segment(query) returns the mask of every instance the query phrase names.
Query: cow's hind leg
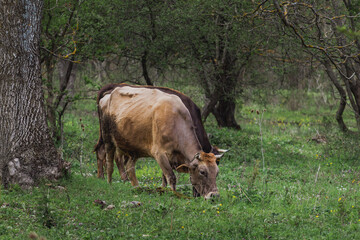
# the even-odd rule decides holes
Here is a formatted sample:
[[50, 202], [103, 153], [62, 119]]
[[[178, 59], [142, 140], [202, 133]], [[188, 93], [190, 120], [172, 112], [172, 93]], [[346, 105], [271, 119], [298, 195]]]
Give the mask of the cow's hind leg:
[[106, 155], [106, 159], [107, 167], [106, 165], [107, 173], [107, 179], [108, 183], [111, 183], [112, 181], [112, 176], [114, 165], [114, 161], [115, 147], [111, 144], [105, 144]]
[[106, 158], [105, 145], [103, 144], [101, 145], [100, 145], [96, 151], [97, 163], [98, 168], [97, 177], [100, 178], [104, 178], [104, 169], [106, 165]]
[[100, 178], [104, 178], [103, 165], [104, 165], [103, 162], [104, 164], [104, 159], [100, 158], [98, 151], [96, 154], [97, 156], [97, 177]]
[[135, 168], [135, 164], [137, 159], [133, 157], [129, 157], [129, 158], [126, 163], [126, 170], [128, 174], [128, 176], [131, 182], [132, 186], [137, 186], [139, 185], [138, 181], [136, 177]]

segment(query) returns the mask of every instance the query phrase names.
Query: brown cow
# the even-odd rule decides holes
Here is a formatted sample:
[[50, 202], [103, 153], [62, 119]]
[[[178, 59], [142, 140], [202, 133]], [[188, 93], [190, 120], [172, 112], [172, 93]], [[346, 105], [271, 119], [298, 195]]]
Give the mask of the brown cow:
[[105, 145], [107, 164], [107, 174], [108, 182], [111, 182], [112, 178], [114, 156], [116, 151], [131, 156], [126, 164], [129, 178], [133, 186], [139, 185], [135, 173], [135, 166], [136, 160], [140, 157], [151, 157], [155, 158], [162, 170], [165, 177], [163, 183], [164, 187], [168, 182], [172, 190], [176, 190], [176, 178], [172, 170], [175, 169], [181, 172], [186, 172], [190, 173], [191, 182], [198, 193], [206, 198], [217, 194], [216, 179], [218, 172], [216, 160], [222, 156], [204, 152], [196, 134], [194, 125], [189, 111], [179, 97], [156, 89], [146, 88], [137, 88], [126, 86], [121, 87], [117, 87], [109, 93], [104, 92], [99, 98], [99, 114], [101, 133]]
[[[121, 83], [122, 84], [110, 84], [103, 87], [99, 92], [97, 101], [102, 98], [104, 94], [108, 94], [117, 87], [125, 87], [123, 86], [138, 88], [144, 88], [157, 89], [166, 93], [173, 94], [179, 97], [189, 111], [195, 127], [196, 134], [204, 152], [211, 152], [217, 155], [227, 152], [227, 150], [220, 149], [210, 144], [209, 140], [204, 128], [201, 118], [200, 110], [194, 102], [188, 97], [182, 93], [178, 91], [168, 88], [164, 87], [146, 86], [138, 86]], [[104, 170], [105, 155], [105, 151], [102, 138], [100, 132], [100, 136], [98, 141], [94, 148], [97, 155], [98, 173], [98, 178], [104, 178]], [[126, 171], [123, 166], [125, 164], [122, 162], [124, 157], [115, 155], [115, 160], [117, 164], [120, 175], [122, 180], [127, 180]], [[217, 164], [219, 164], [219, 159], [217, 159]], [[193, 194], [196, 195], [196, 193]]]

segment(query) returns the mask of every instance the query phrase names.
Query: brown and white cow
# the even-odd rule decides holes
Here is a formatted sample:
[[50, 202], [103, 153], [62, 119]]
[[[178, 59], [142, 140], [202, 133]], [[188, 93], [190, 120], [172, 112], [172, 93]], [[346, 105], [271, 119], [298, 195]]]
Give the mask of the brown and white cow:
[[176, 190], [176, 179], [173, 169], [182, 172], [190, 173], [190, 178], [193, 186], [200, 195], [208, 198], [213, 195], [217, 195], [218, 191], [216, 185], [216, 177], [218, 173], [218, 168], [216, 159], [222, 156], [204, 152], [196, 134], [194, 124], [188, 109], [177, 95], [166, 93], [157, 89], [147, 88], [136, 88], [129, 86], [122, 86], [101, 94], [98, 99], [100, 125], [102, 138], [105, 145], [107, 164], [107, 174], [108, 182], [111, 182], [112, 178], [114, 156], [116, 152], [130, 157], [126, 164], [128, 176], [133, 186], [139, 185], [135, 173], [135, 166], [136, 160], [140, 157], [154, 157], [163, 171], [163, 185], [165, 187], [168, 182], [172, 190]]
[[[179, 97], [185, 106], [189, 111], [195, 127], [195, 131], [198, 139], [204, 152], [211, 152], [217, 155], [227, 152], [227, 150], [221, 149], [211, 145], [201, 120], [201, 115], [199, 107], [192, 101], [189, 97], [182, 93], [173, 89], [162, 87], [142, 85], [130, 85], [123, 83], [119, 84], [109, 84], [103, 87], [99, 90], [97, 103], [105, 94], [111, 93], [116, 87], [126, 87], [156, 89], [166, 93], [175, 95]], [[95, 153], [96, 151], [98, 169], [97, 174], [97, 178], [104, 178], [104, 169], [106, 165], [106, 160], [105, 147], [100, 133], [98, 141], [94, 148]], [[115, 153], [115, 161], [117, 165], [118, 169], [120, 175], [122, 180], [128, 180], [124, 166], [124, 162], [129, 156], [123, 156], [119, 153]], [[194, 189], [194, 196], [197, 196], [196, 189]], [[217, 164], [219, 164], [219, 159], [217, 159]]]

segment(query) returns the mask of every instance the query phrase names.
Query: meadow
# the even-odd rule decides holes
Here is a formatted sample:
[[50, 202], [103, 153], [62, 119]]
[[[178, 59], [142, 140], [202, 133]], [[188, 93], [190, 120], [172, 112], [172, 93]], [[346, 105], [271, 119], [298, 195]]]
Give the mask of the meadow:
[[[8, 189], [0, 189], [0, 239], [34, 239], [42, 237], [49, 239], [251, 239], [360, 239], [360, 169], [359, 165], [360, 153], [359, 136], [355, 134], [344, 134], [338, 130], [334, 118], [335, 110], [325, 105], [316, 104], [314, 96], [308, 94], [297, 111], [289, 110], [286, 101], [281, 99], [274, 104], [243, 103], [237, 112], [239, 122], [242, 127], [241, 131], [217, 127], [215, 120], [211, 117], [205, 122], [205, 127], [210, 136], [212, 144], [230, 150], [220, 161], [220, 171], [217, 182], [221, 197], [209, 201], [192, 197], [192, 190], [188, 175], [177, 173], [178, 181], [178, 196], [168, 189], [161, 189], [161, 171], [154, 159], [140, 159], [136, 166], [136, 173], [141, 187], [134, 189], [129, 182], [123, 182], [117, 172], [113, 175], [114, 181], [111, 186], [104, 180], [96, 178], [96, 158], [92, 149], [98, 138], [98, 123], [95, 100], [80, 101], [72, 105], [64, 120], [64, 146], [60, 150], [66, 160], [72, 163], [72, 174], [57, 182], [45, 182], [30, 190], [25, 190], [14, 184]], [[186, 88], [182, 90], [198, 102], [202, 101], [196, 92]], [[345, 119], [350, 127], [355, 125], [351, 112], [345, 112]]]

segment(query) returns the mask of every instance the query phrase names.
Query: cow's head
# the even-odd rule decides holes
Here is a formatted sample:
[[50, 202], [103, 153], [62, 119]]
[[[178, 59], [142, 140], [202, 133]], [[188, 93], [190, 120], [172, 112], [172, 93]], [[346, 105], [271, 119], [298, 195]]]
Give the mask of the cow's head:
[[219, 170], [216, 162], [217, 158], [219, 158], [223, 155], [215, 155], [212, 153], [199, 152], [201, 153], [196, 154], [193, 160], [189, 163], [180, 165], [176, 170], [179, 172], [190, 173], [190, 179], [194, 189], [194, 196], [200, 195], [205, 197], [206, 200], [214, 196], [219, 196], [218, 190], [216, 184], [216, 178], [218, 174]]

